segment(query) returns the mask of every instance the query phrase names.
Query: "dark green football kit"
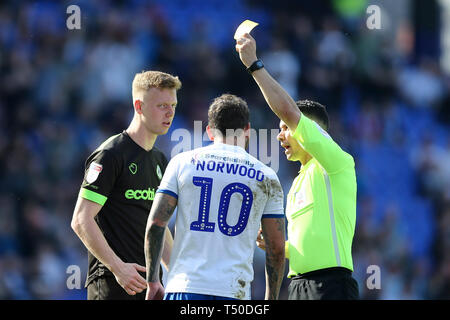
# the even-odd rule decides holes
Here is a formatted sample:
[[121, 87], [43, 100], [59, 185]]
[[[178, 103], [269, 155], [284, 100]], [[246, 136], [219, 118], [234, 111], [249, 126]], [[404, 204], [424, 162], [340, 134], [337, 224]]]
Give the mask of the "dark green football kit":
[[[144, 239], [147, 220], [155, 194], [167, 165], [167, 159], [161, 151], [154, 146], [149, 152], [145, 150], [133, 141], [125, 131], [117, 135], [111, 137], [101, 144], [87, 159], [85, 165], [85, 174], [79, 196], [103, 206], [95, 218], [97, 223], [110, 247], [121, 260], [128, 263], [136, 263], [145, 267]], [[88, 251], [88, 259], [89, 265], [86, 286], [88, 290], [88, 299], [108, 300], [113, 299], [145, 299], [145, 290], [135, 296], [129, 296], [123, 288], [118, 284], [113, 275], [92, 253]], [[144, 278], [146, 274], [140, 273]]]

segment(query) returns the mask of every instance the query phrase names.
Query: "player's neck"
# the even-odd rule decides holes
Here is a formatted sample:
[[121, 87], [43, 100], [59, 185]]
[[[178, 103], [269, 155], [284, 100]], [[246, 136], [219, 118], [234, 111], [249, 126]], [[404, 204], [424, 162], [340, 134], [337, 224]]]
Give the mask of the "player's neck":
[[302, 166], [305, 166], [312, 158], [313, 157], [309, 154], [305, 152], [303, 153], [299, 156], [299, 161], [301, 162]]
[[227, 138], [229, 139], [224, 138], [220, 139], [216, 139], [215, 138], [214, 143], [219, 143], [234, 146], [238, 146], [244, 149], [244, 151], [247, 147], [247, 145], [246, 141], [242, 141], [242, 139], [239, 139], [235, 137], [231, 138]]
[[147, 151], [150, 151], [153, 147], [157, 137], [157, 135], [148, 131], [142, 124], [137, 122], [138, 121], [133, 120], [130, 125], [126, 130], [126, 131], [132, 140], [142, 148]]

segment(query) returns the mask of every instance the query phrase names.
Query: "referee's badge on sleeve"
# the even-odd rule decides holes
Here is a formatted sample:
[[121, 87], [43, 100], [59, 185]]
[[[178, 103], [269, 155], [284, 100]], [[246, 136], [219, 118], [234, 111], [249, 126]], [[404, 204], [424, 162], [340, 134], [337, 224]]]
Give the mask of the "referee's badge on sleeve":
[[98, 177], [100, 173], [102, 170], [102, 165], [95, 162], [92, 162], [89, 167], [86, 177], [86, 181], [90, 184], [94, 182]]

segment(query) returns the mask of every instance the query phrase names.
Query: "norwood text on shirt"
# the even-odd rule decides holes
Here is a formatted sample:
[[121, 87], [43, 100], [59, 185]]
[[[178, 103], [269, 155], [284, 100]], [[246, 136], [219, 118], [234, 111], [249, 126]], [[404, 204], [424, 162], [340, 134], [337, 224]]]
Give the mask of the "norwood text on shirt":
[[[196, 171], [213, 171], [235, 175], [246, 176], [251, 179], [255, 179], [258, 181], [264, 181], [264, 174], [261, 170], [257, 170], [253, 168], [253, 164], [245, 160], [245, 165], [241, 163], [237, 163], [242, 159], [234, 158], [230, 158], [231, 161], [229, 162], [228, 159], [223, 159], [227, 162], [222, 161], [208, 160], [210, 161], [192, 159], [192, 162], [196, 164]], [[236, 163], [230, 163], [230, 162], [232, 161]]]

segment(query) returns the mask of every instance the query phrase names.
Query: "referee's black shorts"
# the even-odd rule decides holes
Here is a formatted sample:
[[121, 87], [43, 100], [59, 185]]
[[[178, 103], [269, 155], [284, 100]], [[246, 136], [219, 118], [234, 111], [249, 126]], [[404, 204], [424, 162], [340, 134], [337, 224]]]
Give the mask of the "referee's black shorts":
[[353, 278], [350, 270], [340, 267], [333, 267], [310, 272], [298, 275], [292, 278], [291, 282], [288, 288], [288, 300], [355, 300], [359, 299], [359, 291], [357, 281]]

